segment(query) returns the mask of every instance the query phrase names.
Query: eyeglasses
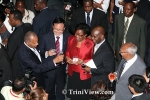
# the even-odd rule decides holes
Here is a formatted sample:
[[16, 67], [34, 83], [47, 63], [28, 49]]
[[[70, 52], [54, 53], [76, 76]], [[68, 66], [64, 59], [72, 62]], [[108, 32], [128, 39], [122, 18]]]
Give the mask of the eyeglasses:
[[122, 53], [129, 53], [127, 52], [120, 52], [122, 51], [118, 52], [121, 54]]
[[52, 28], [56, 31], [63, 32], [65, 30], [63, 29]]

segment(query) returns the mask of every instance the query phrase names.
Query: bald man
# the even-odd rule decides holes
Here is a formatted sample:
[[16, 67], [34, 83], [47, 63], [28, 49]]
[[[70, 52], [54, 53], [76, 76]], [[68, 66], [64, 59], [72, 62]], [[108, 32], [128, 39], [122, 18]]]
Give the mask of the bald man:
[[37, 79], [38, 86], [43, 86], [44, 88], [44, 77], [43, 72], [45, 72], [56, 68], [55, 65], [57, 63], [62, 62], [64, 58], [63, 55], [58, 55], [52, 60], [48, 62], [42, 64], [41, 57], [37, 49], [36, 48], [38, 44], [38, 38], [36, 34], [37, 33], [35, 33], [31, 31], [27, 32], [24, 38], [24, 45], [23, 43], [19, 49], [18, 54], [19, 61], [21, 65], [23, 75], [24, 74], [25, 74], [26, 69], [33, 69], [33, 73], [32, 73]]
[[103, 27], [99, 26], [95, 27], [92, 31], [91, 35], [92, 39], [95, 44], [93, 58], [93, 60], [97, 68], [98, 69], [94, 69], [89, 67], [83, 68], [86, 70], [84, 71], [91, 72], [92, 76], [91, 81], [91, 85], [92, 87], [94, 83], [99, 80], [104, 80], [102, 81], [107, 82], [108, 80], [108, 74], [113, 71], [114, 71], [115, 66], [114, 63], [114, 54], [112, 49], [110, 45], [107, 41], [106, 39], [105, 41], [105, 31]]

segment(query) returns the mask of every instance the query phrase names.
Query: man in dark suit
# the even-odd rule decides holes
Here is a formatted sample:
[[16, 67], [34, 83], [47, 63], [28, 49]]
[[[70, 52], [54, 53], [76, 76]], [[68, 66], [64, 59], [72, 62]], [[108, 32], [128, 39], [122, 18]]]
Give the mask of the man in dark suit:
[[15, 29], [11, 35], [10, 36], [8, 42], [7, 51], [11, 61], [12, 65], [12, 74], [14, 79], [17, 75], [21, 74], [21, 67], [19, 63], [17, 53], [18, 53], [18, 49], [23, 42], [24, 37], [25, 33], [32, 30], [32, 28], [31, 24], [27, 23], [22, 23], [22, 14], [21, 12], [17, 10], [14, 10], [10, 12], [9, 18], [9, 22], [12, 27], [15, 27]]
[[129, 90], [127, 85], [128, 83], [128, 78], [132, 75], [134, 74], [143, 75], [145, 70], [146, 66], [142, 59], [136, 54], [137, 50], [137, 47], [132, 43], [126, 43], [122, 45], [119, 53], [121, 54], [122, 58], [122, 59], [118, 68], [115, 73], [111, 73], [108, 75], [110, 78], [111, 74], [115, 75], [114, 76], [114, 79], [116, 79], [116, 87], [115, 100], [131, 100], [132, 96], [132, 94]]
[[118, 64], [121, 60], [121, 56], [119, 55], [119, 51], [122, 44], [129, 42], [130, 42], [134, 43], [137, 47], [138, 49], [137, 54], [139, 54], [139, 56], [143, 59], [145, 55], [146, 45], [146, 35], [147, 31], [146, 26], [146, 21], [142, 19], [135, 14], [134, 15], [135, 9], [135, 4], [132, 2], [127, 2], [124, 7], [124, 14], [122, 14], [116, 15], [115, 20], [115, 26], [114, 39], [114, 43], [113, 47], [115, 54], [116, 52], [116, 57], [118, 61]]
[[3, 76], [0, 75], [0, 84], [8, 80], [11, 80], [12, 78], [12, 72], [11, 68], [12, 70], [11, 63], [11, 62], [6, 50], [6, 49], [1, 43], [0, 46], [0, 72], [2, 75]]
[[41, 57], [39, 53], [36, 48], [38, 44], [38, 38], [36, 34], [36, 33], [30, 31], [26, 33], [24, 40], [24, 44], [21, 45], [18, 51], [18, 58], [20, 62], [23, 74], [25, 74], [25, 72], [28, 68], [29, 69], [33, 70], [32, 76], [33, 75], [37, 78], [37, 82], [39, 86], [44, 86], [44, 75], [42, 73], [47, 71], [50, 70], [55, 69], [54, 63], [57, 63], [63, 61], [63, 55], [59, 55], [54, 58], [51, 60], [47, 62], [42, 64]]
[[[56, 18], [53, 22], [53, 31], [51, 31], [43, 36], [40, 41], [39, 43], [39, 47], [41, 55], [43, 58], [43, 62], [47, 62], [52, 60], [56, 55], [62, 52], [65, 53], [67, 45], [67, 41], [70, 34], [63, 30], [65, 30], [64, 22], [65, 23], [63, 19], [61, 18]], [[66, 64], [64, 63], [65, 64], [60, 63], [52, 66], [58, 66], [57, 68], [51, 71], [49, 71], [45, 73], [46, 77], [45, 79], [46, 87], [46, 91], [49, 95], [49, 100], [55, 100], [55, 93], [56, 95], [56, 100], [65, 100], [65, 96], [62, 94], [62, 90], [63, 90], [65, 86], [66, 74]], [[56, 86], [56, 94], [55, 91], [55, 84]], [[54, 49], [56, 49], [56, 52], [54, 52]], [[58, 47], [58, 43], [59, 41], [59, 45]]]
[[[74, 35], [75, 31], [75, 26], [80, 23], [87, 23], [91, 28], [92, 29], [96, 26], [100, 26], [104, 27], [104, 28], [107, 33], [107, 25], [108, 27], [107, 22], [107, 18], [106, 14], [102, 11], [99, 10], [95, 8], [93, 8], [93, 0], [83, 0], [83, 7], [79, 9], [77, 9], [77, 10], [73, 12], [71, 20], [71, 27], [69, 28], [71, 33], [73, 33]], [[89, 18], [89, 22], [88, 21]], [[89, 14], [89, 17], [88, 16]]]
[[34, 6], [36, 11], [40, 11], [38, 15], [34, 17], [36, 18], [33, 19], [33, 26], [34, 32], [38, 35], [39, 39], [41, 38], [42, 34], [48, 33], [51, 29], [52, 31], [52, 23], [55, 18], [59, 16], [60, 16], [60, 14], [58, 10], [53, 9], [49, 9], [47, 6], [47, 0], [34, 0], [35, 4], [34, 2]]
[[91, 84], [93, 87], [93, 84], [99, 80], [104, 80], [102, 81], [107, 82], [108, 80], [108, 75], [109, 73], [114, 71], [115, 67], [114, 60], [114, 54], [112, 49], [110, 45], [107, 41], [106, 39], [105, 41], [105, 31], [103, 27], [99, 26], [96, 27], [92, 30], [91, 37], [93, 41], [95, 44], [93, 58], [93, 60], [97, 68], [98, 69], [94, 69], [89, 67], [83, 68], [86, 70], [84, 71], [91, 72], [92, 76], [91, 80]]
[[144, 94], [143, 91], [144, 91], [146, 86], [146, 82], [143, 76], [134, 74], [135, 75], [131, 75], [128, 80], [129, 83], [128, 86], [130, 90], [133, 94], [133, 95], [131, 100], [149, 100], [150, 98], [150, 94]]

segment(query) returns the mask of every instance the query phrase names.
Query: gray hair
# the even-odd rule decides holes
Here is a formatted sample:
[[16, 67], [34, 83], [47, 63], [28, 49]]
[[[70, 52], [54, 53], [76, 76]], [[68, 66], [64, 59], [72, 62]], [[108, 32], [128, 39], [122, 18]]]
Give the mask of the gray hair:
[[137, 51], [137, 46], [136, 46], [132, 43], [125, 43], [128, 45], [127, 52], [133, 55], [135, 55]]

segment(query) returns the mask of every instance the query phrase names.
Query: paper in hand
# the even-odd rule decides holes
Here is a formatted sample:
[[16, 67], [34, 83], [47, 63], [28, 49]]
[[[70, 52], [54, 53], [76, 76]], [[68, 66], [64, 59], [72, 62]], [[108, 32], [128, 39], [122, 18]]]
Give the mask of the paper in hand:
[[92, 58], [91, 60], [84, 64], [87, 66], [91, 68], [93, 68], [97, 69], [97, 68], [93, 60]]

